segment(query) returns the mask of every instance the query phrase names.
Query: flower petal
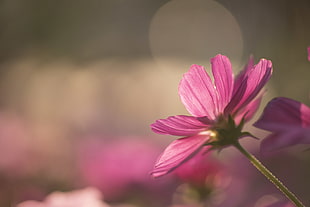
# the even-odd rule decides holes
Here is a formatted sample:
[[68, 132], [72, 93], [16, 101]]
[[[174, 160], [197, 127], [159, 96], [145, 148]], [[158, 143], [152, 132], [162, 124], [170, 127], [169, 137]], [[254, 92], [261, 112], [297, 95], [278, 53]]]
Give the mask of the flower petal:
[[297, 101], [288, 98], [280, 97], [272, 100], [268, 103], [264, 110], [262, 115], [256, 123], [254, 123], [254, 126], [263, 129], [271, 131], [275, 131], [280, 130], [284, 127], [291, 125], [294, 126], [306, 127], [310, 127], [310, 108], [307, 106]]
[[189, 136], [194, 135], [208, 128], [208, 125], [205, 123], [203, 123], [196, 118], [191, 116], [177, 115], [179, 116], [171, 116], [166, 119], [160, 119], [151, 125], [151, 129], [155, 132], [161, 134], [166, 134], [180, 136]]
[[[242, 71], [239, 72], [234, 81], [233, 96], [232, 100], [230, 102], [224, 110], [224, 114], [228, 115], [229, 114], [231, 113], [234, 108], [238, 103], [237, 99], [238, 100], [241, 100], [246, 90], [246, 86], [247, 76], [250, 71], [254, 68], [254, 57], [251, 55], [249, 58], [248, 62]], [[241, 118], [240, 121], [242, 118], [241, 116]], [[242, 83], [242, 87], [241, 85]]]
[[203, 67], [198, 65], [192, 65], [189, 71], [185, 73], [179, 85], [179, 94], [182, 102], [185, 106], [189, 113], [191, 113], [193, 116], [200, 117], [206, 116], [214, 120], [218, 112], [218, 107], [216, 89], [209, 76]]
[[214, 78], [214, 83], [216, 87], [216, 89], [218, 93], [218, 102], [219, 106], [218, 107], [220, 112], [224, 110], [224, 109], [230, 100], [233, 92], [234, 76], [232, 71], [232, 67], [229, 59], [225, 56], [218, 54], [220, 55], [218, 55], [211, 59], [212, 71]]
[[262, 115], [259, 119], [254, 125], [255, 127], [259, 128], [273, 132], [273, 133], [263, 140], [261, 146], [261, 151], [264, 152], [282, 148], [298, 144], [310, 144], [310, 108], [307, 106], [297, 101], [287, 98], [280, 97], [272, 100], [268, 103], [264, 110]]
[[244, 107], [252, 101], [257, 95], [270, 78], [272, 73], [272, 65], [271, 61], [265, 59], [261, 59], [259, 63], [247, 72], [239, 87], [236, 89], [233, 95], [232, 99], [225, 109], [225, 113], [235, 113]]
[[246, 122], [250, 120], [254, 116], [260, 105], [263, 95], [263, 94], [259, 96], [259, 97], [252, 101], [247, 105], [237, 114], [235, 118], [235, 121], [238, 125], [242, 119], [243, 117]]
[[300, 110], [301, 116], [302, 126], [305, 127], [310, 127], [310, 107], [309, 107], [306, 105], [301, 103]]
[[261, 143], [261, 152], [263, 153], [279, 149], [298, 144], [310, 144], [310, 128], [303, 128], [286, 126], [283, 130], [284, 131], [276, 132], [274, 133], [265, 138]]
[[308, 55], [308, 61], [310, 61], [310, 45], [307, 49]]
[[162, 154], [157, 161], [153, 170], [151, 173], [153, 177], [157, 177], [162, 176], [172, 171], [183, 163], [185, 162], [197, 153], [202, 149], [204, 144], [209, 140], [210, 136], [210, 134], [206, 133], [205, 134], [182, 138], [174, 141], [168, 146]]
[[242, 71], [239, 72], [239, 73], [236, 77], [234, 81], [234, 89], [233, 93], [234, 95], [237, 89], [238, 89], [245, 78], [251, 69], [254, 68], [254, 57], [251, 55], [249, 58], [248, 62]]

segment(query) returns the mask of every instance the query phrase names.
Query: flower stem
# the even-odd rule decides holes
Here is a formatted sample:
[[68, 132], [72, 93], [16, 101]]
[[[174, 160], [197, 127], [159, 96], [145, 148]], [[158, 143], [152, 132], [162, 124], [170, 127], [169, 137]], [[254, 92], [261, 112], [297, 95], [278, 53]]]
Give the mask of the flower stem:
[[268, 170], [259, 160], [247, 151], [241, 146], [239, 142], [236, 142], [234, 145], [241, 153], [245, 155], [256, 168], [270, 181], [285, 195], [288, 199], [298, 207], [305, 207], [299, 199], [290, 191], [289, 190], [283, 183]]

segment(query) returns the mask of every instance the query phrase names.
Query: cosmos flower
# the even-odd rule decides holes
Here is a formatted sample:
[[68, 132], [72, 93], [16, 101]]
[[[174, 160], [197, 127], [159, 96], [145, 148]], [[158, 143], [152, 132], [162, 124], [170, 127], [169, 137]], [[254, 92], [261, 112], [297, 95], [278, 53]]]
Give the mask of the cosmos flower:
[[82, 189], [69, 192], [55, 192], [49, 195], [43, 202], [33, 201], [26, 201], [21, 203], [16, 206], [19, 207], [108, 207], [108, 205], [103, 202], [101, 193], [97, 189], [90, 187], [88, 188]]
[[181, 100], [188, 111], [192, 116], [181, 115], [171, 116], [166, 119], [160, 119], [151, 125], [152, 130], [156, 133], [174, 135], [183, 137], [174, 141], [169, 145], [158, 159], [152, 172], [153, 177], [161, 176], [170, 172], [202, 150], [207, 151], [211, 149], [222, 148], [234, 144], [241, 137], [250, 135], [249, 133], [241, 132], [244, 122], [248, 121], [255, 113], [259, 105], [262, 96], [259, 93], [271, 76], [272, 70], [272, 62], [262, 58], [257, 65], [253, 65], [253, 58], [250, 58], [249, 62], [242, 72], [235, 78], [232, 69], [230, 61], [226, 56], [218, 55], [211, 59], [211, 63], [214, 83], [202, 65], [192, 65], [187, 73], [185, 73], [179, 85], [179, 93]]
[[282, 148], [298, 144], [310, 144], [310, 108], [307, 106], [297, 101], [287, 98], [280, 97], [272, 100], [266, 106], [262, 115], [257, 122], [253, 123], [255, 127], [262, 129], [272, 132], [273, 133], [263, 140], [261, 144], [261, 150], [264, 152]]

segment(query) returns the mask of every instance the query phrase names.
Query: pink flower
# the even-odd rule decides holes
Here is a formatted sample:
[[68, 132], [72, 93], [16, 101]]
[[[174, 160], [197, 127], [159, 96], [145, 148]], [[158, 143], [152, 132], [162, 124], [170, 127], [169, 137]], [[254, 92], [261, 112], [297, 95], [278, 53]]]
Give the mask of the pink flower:
[[111, 137], [109, 141], [102, 136], [96, 137], [86, 137], [79, 143], [77, 153], [77, 163], [84, 186], [85, 185], [90, 185], [99, 189], [104, 195], [106, 201], [113, 201], [128, 197], [138, 196], [139, 197], [143, 196], [153, 198], [157, 196], [161, 198], [161, 202], [165, 200], [167, 196], [173, 193], [176, 183], [172, 176], [167, 176], [164, 182], [157, 182], [148, 175], [161, 148], [154, 143], [140, 137]]
[[102, 201], [102, 196], [100, 192], [94, 188], [85, 188], [87, 189], [77, 190], [73, 191], [64, 193], [65, 192], [55, 192], [49, 195], [43, 202], [33, 201], [26, 201], [21, 203], [16, 207], [107, 207], [109, 206]]
[[256, 123], [254, 123], [254, 126], [271, 132], [273, 133], [263, 140], [261, 144], [261, 151], [269, 151], [298, 144], [310, 144], [310, 108], [307, 106], [297, 101], [287, 98], [280, 97], [272, 100], [268, 103], [262, 115]]
[[215, 160], [209, 153], [206, 157], [203, 152], [199, 152], [199, 153], [179, 167], [171, 174], [176, 176], [183, 182], [178, 188], [174, 196], [174, 203], [191, 204], [195, 203], [197, 207], [202, 205], [198, 205], [198, 204], [207, 202], [209, 204], [213, 203], [219, 195], [220, 190], [219, 189], [223, 190], [226, 186], [227, 182], [230, 178], [224, 171], [224, 167], [219, 160]]
[[183, 181], [191, 184], [196, 187], [200, 188], [213, 187], [219, 183], [217, 179], [221, 179], [222, 175], [223, 167], [220, 163], [220, 162], [213, 159], [209, 156], [204, 156], [203, 152], [198, 154], [175, 170], [175, 174]]
[[308, 55], [308, 61], [310, 61], [310, 45], [307, 49]]
[[261, 95], [257, 96], [271, 76], [272, 70], [272, 64], [270, 60], [261, 59], [257, 65], [253, 66], [253, 58], [251, 58], [248, 64], [235, 79], [233, 74], [231, 64], [228, 58], [222, 55], [218, 55], [211, 59], [213, 78], [214, 76], [214, 84], [204, 67], [197, 65], [192, 65], [189, 71], [183, 77], [179, 86], [179, 93], [181, 100], [188, 111], [192, 116], [179, 115], [175, 116], [171, 116], [166, 119], [160, 119], [151, 125], [152, 130], [156, 133], [174, 135], [183, 137], [172, 142], [158, 159], [152, 172], [153, 177], [163, 176], [176, 168], [201, 150], [209, 150], [215, 148], [221, 148], [235, 143], [238, 138], [245, 136], [250, 134], [241, 132], [244, 121], [248, 120], [253, 116], [257, 109], [261, 99]]

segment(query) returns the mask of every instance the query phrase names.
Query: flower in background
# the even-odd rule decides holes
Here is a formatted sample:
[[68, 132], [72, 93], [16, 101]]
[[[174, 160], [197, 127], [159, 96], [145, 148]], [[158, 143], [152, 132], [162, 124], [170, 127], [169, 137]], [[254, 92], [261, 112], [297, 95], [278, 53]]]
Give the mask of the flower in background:
[[177, 176], [184, 184], [180, 185], [174, 197], [175, 203], [189, 204], [199, 206], [203, 203], [207, 203], [206, 202], [214, 204], [213, 201], [216, 196], [218, 189], [223, 187], [227, 182], [228, 178], [224, 172], [224, 167], [220, 162], [220, 161], [215, 159], [211, 156], [206, 156], [201, 152], [200, 152], [187, 162], [186, 162], [174, 171], [173, 174]]
[[104, 195], [107, 202], [115, 202], [130, 203], [126, 200], [131, 198], [130, 202], [135, 203], [135, 201], [148, 203], [147, 206], [163, 206], [170, 202], [171, 197], [177, 185], [176, 179], [171, 176], [158, 183], [148, 175], [150, 173], [157, 156], [161, 149], [158, 145], [144, 139], [133, 137], [113, 137], [113, 141], [99, 137], [87, 137], [79, 143], [78, 148], [77, 164], [79, 169], [83, 185], [90, 185], [98, 188]]
[[214, 187], [220, 183], [221, 175], [224, 168], [221, 163], [217, 160], [214, 159], [210, 156], [206, 156], [201, 152], [200, 152], [187, 162], [182, 165], [174, 171], [174, 175], [175, 173], [182, 181], [190, 184], [198, 188], [210, 188]]
[[261, 144], [261, 150], [266, 152], [298, 144], [310, 144], [310, 108], [304, 104], [294, 100], [287, 98], [280, 97], [272, 100], [266, 106], [262, 115], [257, 122], [253, 123], [255, 127], [262, 129], [272, 132], [273, 133], [263, 140]]
[[[221, 159], [217, 159], [217, 157], [210, 153], [205, 155], [201, 152], [199, 153], [172, 172], [171, 175], [177, 175], [184, 183], [179, 186], [173, 198], [173, 204], [178, 204], [201, 207], [201, 206], [224, 207], [233, 207], [248, 206], [263, 207], [260, 205], [256, 205], [258, 199], [267, 194], [275, 194], [277, 189], [272, 186], [264, 184], [264, 177], [257, 177], [257, 173], [250, 163], [239, 154], [234, 154], [234, 149], [229, 149], [220, 155]], [[285, 172], [290, 175], [297, 175], [288, 170]], [[291, 163], [292, 161], [286, 155], [285, 160]], [[243, 193], [247, 191], [247, 194], [252, 196], [247, 196]], [[285, 151], [280, 154], [285, 156]]]
[[181, 100], [188, 111], [192, 116], [179, 115], [177, 116], [171, 116], [166, 119], [160, 119], [151, 125], [152, 130], [157, 133], [179, 136], [183, 137], [172, 142], [158, 159], [152, 172], [153, 177], [158, 177], [167, 174], [176, 168], [203, 149], [206, 151], [215, 148], [220, 148], [231, 145], [240, 138], [251, 134], [241, 132], [244, 122], [249, 120], [255, 113], [260, 103], [262, 96], [258, 94], [271, 76], [272, 70], [272, 62], [262, 58], [257, 65], [253, 66], [253, 58], [251, 58], [248, 64], [235, 79], [232, 69], [230, 61], [226, 56], [218, 55], [211, 59], [212, 71], [214, 79], [214, 84], [210, 77], [203, 67], [198, 65], [192, 65], [189, 71], [183, 77], [179, 86], [179, 93]]
[[43, 202], [33, 201], [26, 201], [21, 203], [16, 206], [19, 207], [108, 207], [108, 205], [103, 202], [101, 192], [94, 188], [91, 187], [80, 190], [77, 190], [69, 192], [55, 192], [47, 196], [45, 200]]
[[307, 49], [308, 55], [308, 61], [310, 61], [310, 45]]

